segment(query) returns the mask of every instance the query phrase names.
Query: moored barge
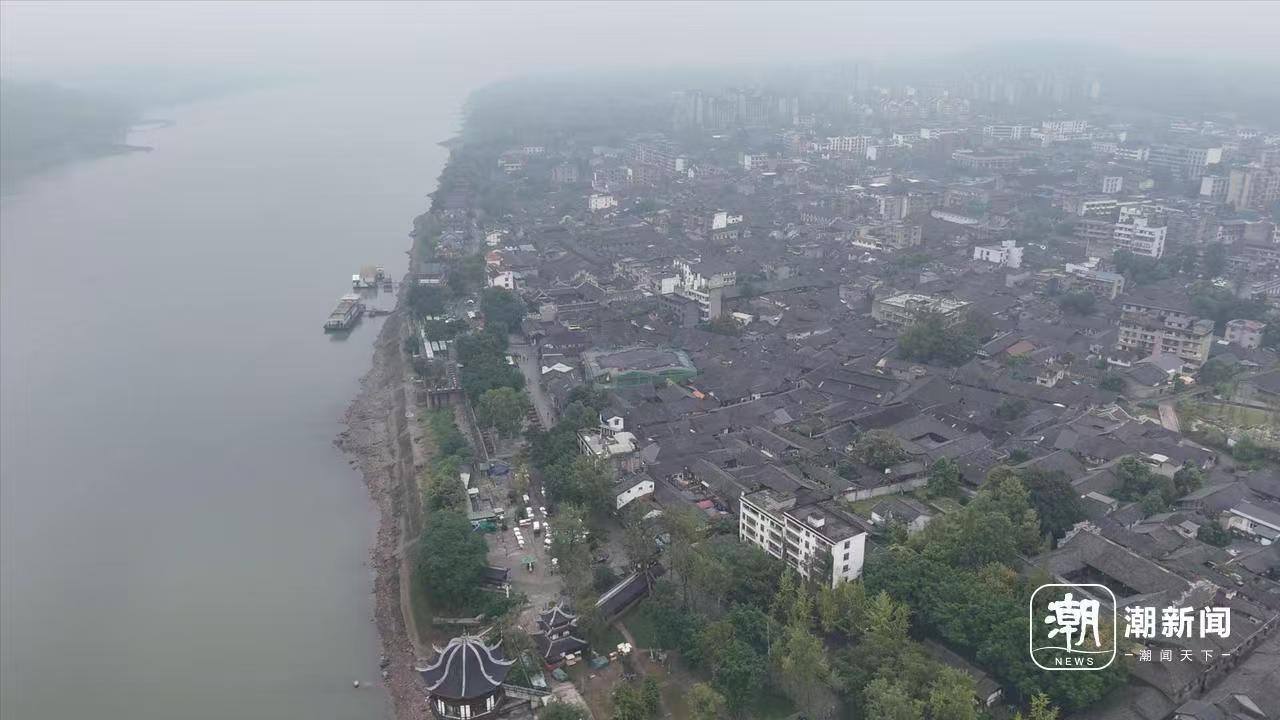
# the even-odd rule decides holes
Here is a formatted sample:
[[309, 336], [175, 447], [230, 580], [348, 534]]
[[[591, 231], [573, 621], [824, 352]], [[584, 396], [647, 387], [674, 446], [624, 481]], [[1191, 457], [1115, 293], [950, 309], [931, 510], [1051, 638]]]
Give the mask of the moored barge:
[[326, 332], [349, 330], [358, 321], [365, 309], [358, 294], [347, 294], [342, 297], [323, 325]]

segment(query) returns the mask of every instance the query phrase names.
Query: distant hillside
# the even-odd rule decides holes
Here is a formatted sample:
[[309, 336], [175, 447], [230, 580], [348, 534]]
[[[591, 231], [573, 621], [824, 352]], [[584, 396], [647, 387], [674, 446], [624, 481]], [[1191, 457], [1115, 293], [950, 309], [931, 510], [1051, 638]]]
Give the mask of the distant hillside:
[[138, 111], [126, 102], [107, 96], [91, 94], [54, 85], [0, 81], [0, 184], [7, 184], [49, 167], [74, 159], [107, 153], [123, 143], [128, 129], [138, 118]]

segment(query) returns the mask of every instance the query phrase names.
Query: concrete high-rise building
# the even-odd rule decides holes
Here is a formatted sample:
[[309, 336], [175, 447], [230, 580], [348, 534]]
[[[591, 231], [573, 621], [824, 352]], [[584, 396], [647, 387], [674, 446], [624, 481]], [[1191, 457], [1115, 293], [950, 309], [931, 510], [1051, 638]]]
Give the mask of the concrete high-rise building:
[[1214, 202], [1226, 202], [1229, 185], [1229, 177], [1221, 175], [1206, 175], [1201, 180], [1200, 191], [1199, 196]]
[[1183, 144], [1152, 144], [1149, 149], [1148, 161], [1151, 166], [1166, 170], [1177, 176], [1189, 179], [1197, 179], [1204, 176], [1208, 167], [1219, 164], [1222, 159], [1222, 148]]

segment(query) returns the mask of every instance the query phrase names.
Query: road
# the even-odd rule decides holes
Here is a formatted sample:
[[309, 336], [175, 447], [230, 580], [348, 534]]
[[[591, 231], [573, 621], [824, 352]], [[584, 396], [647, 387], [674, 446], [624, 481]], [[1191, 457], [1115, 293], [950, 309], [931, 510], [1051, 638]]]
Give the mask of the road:
[[1160, 402], [1158, 407], [1161, 424], [1164, 428], [1174, 432], [1180, 432], [1180, 421], [1173, 403], [1170, 401]]
[[541, 371], [536, 348], [519, 341], [516, 336], [512, 336], [509, 346], [509, 351], [516, 359], [518, 365], [525, 378], [526, 388], [544, 430], [552, 427], [555, 422], [553, 407], [541, 384]]

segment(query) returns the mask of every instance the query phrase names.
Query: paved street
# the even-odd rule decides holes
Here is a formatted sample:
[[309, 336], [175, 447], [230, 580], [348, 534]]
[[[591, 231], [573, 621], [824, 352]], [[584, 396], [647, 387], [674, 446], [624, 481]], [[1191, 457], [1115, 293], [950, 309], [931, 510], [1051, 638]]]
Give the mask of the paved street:
[[541, 368], [536, 355], [537, 351], [534, 347], [518, 341], [517, 336], [512, 336], [509, 351], [516, 359], [518, 365], [526, 380], [526, 389], [544, 429], [549, 429], [555, 422], [553, 407], [541, 384]]

